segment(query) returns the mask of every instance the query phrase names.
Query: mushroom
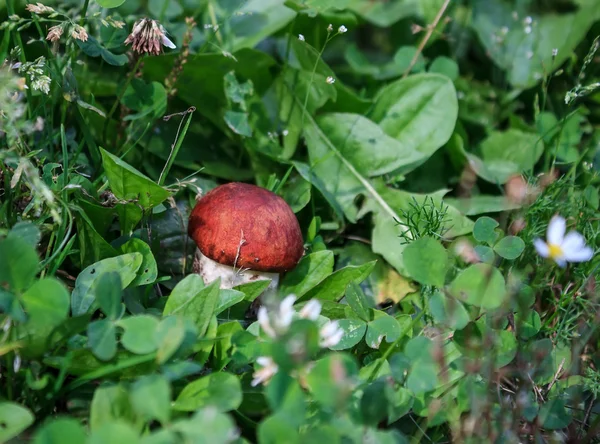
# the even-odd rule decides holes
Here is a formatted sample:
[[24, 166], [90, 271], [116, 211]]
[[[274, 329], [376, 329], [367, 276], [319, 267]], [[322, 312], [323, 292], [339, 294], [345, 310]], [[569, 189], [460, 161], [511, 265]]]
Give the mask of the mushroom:
[[266, 291], [275, 290], [279, 282], [279, 274], [293, 269], [304, 254], [302, 234], [296, 217], [289, 205], [279, 196], [269, 190], [250, 184], [232, 182], [215, 188], [198, 200], [190, 216], [188, 227], [188, 235], [195, 241], [197, 248], [194, 261], [193, 272], [201, 275], [205, 283], [209, 283], [221, 276], [221, 288], [230, 288], [257, 280], [271, 279]]

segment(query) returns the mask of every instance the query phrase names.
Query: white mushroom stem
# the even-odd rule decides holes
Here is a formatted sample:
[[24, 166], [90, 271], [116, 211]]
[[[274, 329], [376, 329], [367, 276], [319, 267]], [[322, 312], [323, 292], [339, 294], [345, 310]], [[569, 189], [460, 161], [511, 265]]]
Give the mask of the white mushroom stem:
[[225, 289], [230, 289], [236, 286], [260, 280], [266, 280], [270, 278], [271, 282], [265, 291], [276, 290], [279, 282], [279, 273], [262, 272], [254, 270], [234, 268], [234, 267], [221, 264], [203, 255], [199, 249], [196, 249], [196, 253], [193, 266], [194, 273], [200, 274], [206, 285], [221, 277], [221, 284], [220, 288]]

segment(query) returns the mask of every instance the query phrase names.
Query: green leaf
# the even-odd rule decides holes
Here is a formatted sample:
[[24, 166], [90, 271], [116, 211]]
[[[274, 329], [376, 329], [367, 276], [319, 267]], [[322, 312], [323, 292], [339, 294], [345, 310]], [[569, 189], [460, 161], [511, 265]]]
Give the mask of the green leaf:
[[54, 278], [45, 278], [36, 282], [22, 295], [21, 300], [28, 316], [28, 320], [23, 327], [23, 332], [29, 336], [29, 342], [26, 349], [28, 353], [35, 355], [43, 353], [46, 349], [48, 339], [53, 329], [62, 323], [68, 317], [69, 311], [69, 295], [67, 290], [63, 284]]
[[21, 221], [12, 226], [6, 238], [19, 238], [23, 240], [34, 248], [37, 248], [39, 241], [40, 243], [41, 235], [39, 228], [31, 222], [27, 221]]
[[115, 324], [110, 320], [105, 319], [95, 321], [89, 324], [87, 331], [89, 347], [90, 347], [94, 355], [99, 359], [105, 361], [111, 360], [115, 355], [117, 351], [116, 330]]
[[465, 327], [470, 320], [469, 314], [463, 304], [459, 301], [446, 295], [441, 291], [436, 291], [431, 296], [429, 300], [429, 308], [436, 323], [443, 324], [448, 326], [453, 329], [459, 330]]
[[448, 253], [440, 242], [430, 237], [423, 237], [412, 242], [403, 250], [403, 261], [409, 276], [421, 284], [443, 287], [448, 263]]
[[198, 329], [199, 335], [204, 335], [213, 316], [219, 296], [220, 278], [214, 281], [205, 288], [202, 279], [199, 275], [192, 274], [180, 281], [173, 290], [167, 301], [163, 312], [163, 316], [174, 314], [185, 316], [194, 321]]
[[117, 421], [105, 424], [102, 428], [95, 430], [87, 440], [87, 444], [103, 444], [111, 442], [117, 443], [118, 442], [132, 444], [136, 444], [140, 442], [138, 435], [131, 425], [120, 421]]
[[159, 324], [159, 320], [153, 316], [147, 315], [138, 315], [125, 318], [118, 321], [117, 325], [125, 330], [121, 338], [121, 343], [124, 348], [136, 354], [145, 354], [153, 352], [157, 349], [157, 345], [154, 339]]
[[439, 366], [434, 360], [432, 350], [434, 345], [431, 340], [423, 336], [419, 336], [412, 339], [406, 344], [405, 353], [411, 363], [411, 368], [406, 381], [406, 386], [413, 394], [417, 395], [428, 392], [435, 389], [439, 384]]
[[177, 398], [173, 406], [173, 410], [184, 411], [194, 411], [200, 408], [210, 406], [216, 407], [219, 411], [224, 412], [237, 409], [240, 405], [242, 401], [242, 393], [240, 381], [237, 377], [228, 373], [220, 372], [207, 375], [192, 382], [185, 386]]
[[531, 170], [540, 158], [544, 150], [544, 144], [536, 133], [528, 133], [515, 129], [510, 129], [504, 132], [494, 131], [481, 143], [481, 148], [482, 157], [480, 158], [473, 154], [467, 153], [470, 165], [479, 176], [489, 182], [496, 184], [505, 184], [511, 176]]
[[521, 238], [514, 236], [506, 236], [499, 241], [494, 247], [494, 251], [499, 255], [504, 258], [509, 260], [513, 260], [519, 257], [523, 251], [525, 247], [525, 243]]
[[573, 419], [571, 409], [567, 409], [566, 401], [563, 399], [555, 398], [548, 401], [540, 407], [538, 418], [540, 425], [546, 429], [551, 430], [565, 429], [570, 424]]
[[114, 423], [117, 419], [132, 423], [136, 420], [127, 389], [121, 385], [104, 385], [97, 388], [94, 392], [90, 408], [90, 422], [91, 430], [94, 431], [101, 429], [107, 424]]
[[506, 302], [506, 291], [504, 278], [498, 269], [487, 264], [474, 264], [459, 273], [449, 287], [451, 294], [455, 297], [469, 304], [486, 309], [494, 309], [499, 307]]
[[149, 375], [141, 377], [132, 384], [130, 391], [130, 397], [133, 408], [140, 417], [145, 421], [158, 420], [162, 425], [166, 425], [169, 421], [170, 417], [171, 391], [171, 387], [166, 378], [160, 375]]
[[280, 290], [281, 294], [294, 294], [299, 298], [316, 286], [320, 282], [333, 272], [334, 262], [334, 255], [332, 251], [326, 250], [322, 250], [302, 257], [300, 261], [296, 267], [285, 275], [280, 284]]
[[93, 36], [89, 35], [86, 41], [83, 41], [78, 39], [74, 39], [75, 43], [79, 46], [84, 53], [91, 57], [101, 57], [109, 64], [115, 66], [122, 66], [126, 64], [128, 60], [127, 56], [124, 54], [117, 55], [103, 47]]
[[96, 286], [96, 299], [100, 308], [109, 319], [114, 320], [118, 318], [121, 314], [121, 299], [122, 285], [120, 275], [115, 271], [109, 271], [99, 276]]
[[359, 266], [348, 266], [336, 271], [327, 277], [297, 300], [306, 300], [314, 298], [324, 300], [339, 300], [343, 295], [348, 285], [352, 282], [361, 283], [371, 273], [377, 261], [373, 261]]
[[350, 349], [359, 343], [363, 338], [367, 330], [367, 325], [364, 321], [357, 319], [342, 319], [338, 321], [338, 327], [344, 331], [344, 334], [339, 343], [329, 348], [335, 351]]
[[487, 263], [489, 264], [493, 264], [496, 258], [496, 256], [493, 249], [487, 246], [483, 245], [475, 245], [474, 249], [481, 262]]
[[517, 209], [522, 206], [518, 203], [512, 202], [504, 196], [477, 195], [466, 198], [451, 198], [445, 199], [446, 203], [454, 207], [463, 214], [469, 216], [487, 213], [491, 213], [500, 212]]
[[517, 333], [519, 337], [526, 340], [530, 339], [536, 335], [541, 328], [541, 319], [539, 314], [534, 310], [529, 310], [526, 314], [518, 313], [515, 314], [515, 324], [517, 329]]
[[310, 201], [312, 193], [311, 192], [311, 184], [300, 175], [292, 175], [283, 186], [279, 193], [292, 209], [294, 213], [300, 212]]
[[423, 154], [425, 159], [429, 157], [449, 140], [454, 130], [458, 114], [458, 103], [454, 86], [451, 80], [444, 75], [424, 73], [410, 76], [387, 85], [378, 93], [374, 106], [370, 115], [371, 119], [379, 124], [385, 133], [394, 138], [407, 147]]
[[390, 26], [404, 18], [416, 16], [419, 10], [419, 4], [418, 0], [408, 0], [385, 2], [373, 2], [370, 0], [354, 0], [350, 3], [349, 8], [369, 22], [379, 27], [385, 28]]
[[312, 369], [308, 374], [306, 378], [306, 383], [311, 394], [313, 395], [314, 399], [325, 407], [334, 409], [342, 407], [347, 402], [348, 398], [352, 393], [352, 388], [358, 375], [358, 366], [353, 356], [346, 354], [330, 354], [317, 361]]
[[26, 408], [18, 404], [10, 402], [0, 402], [0, 416], [2, 424], [0, 428], [0, 442], [6, 442], [17, 436], [27, 429], [34, 421], [34, 415]]
[[218, 315], [233, 306], [245, 300], [246, 295], [240, 291], [228, 289], [221, 289], [219, 295], [218, 301], [216, 306], [214, 310], [214, 315]]
[[101, 148], [103, 164], [110, 187], [115, 196], [124, 200], [132, 200], [145, 209], [149, 209], [154, 207], [166, 200], [170, 195], [169, 191], [161, 187], [119, 158]]
[[213, 358], [211, 368], [216, 371], [221, 371], [230, 362], [232, 358], [231, 354], [232, 350], [232, 338], [234, 334], [241, 331], [245, 331], [239, 322], [235, 321], [224, 323], [218, 326], [216, 337], [218, 338], [214, 345], [213, 352]]
[[486, 216], [484, 216], [477, 219], [473, 228], [473, 236], [477, 241], [486, 243], [492, 246], [496, 241], [499, 235], [495, 230], [498, 226], [498, 222], [491, 218]]
[[365, 339], [368, 346], [378, 350], [382, 342], [385, 339], [387, 343], [391, 343], [397, 340], [400, 336], [402, 332], [402, 329], [397, 319], [382, 312], [380, 312], [381, 314], [378, 318], [368, 323], [368, 326]]
[[165, 114], [167, 105], [167, 93], [163, 85], [157, 82], [153, 82], [146, 84], [142, 79], [134, 78], [129, 85], [121, 99], [121, 104], [137, 113], [128, 115], [123, 119], [126, 121], [136, 120], [144, 117], [148, 117], [154, 119], [161, 117]]
[[[577, 44], [583, 40], [591, 26], [600, 16], [600, 11], [595, 0], [582, 0], [572, 3], [575, 7], [573, 12], [563, 12], [559, 14], [547, 10], [549, 6], [542, 6], [537, 13], [525, 9], [529, 3], [523, 3], [518, 9], [510, 2], [491, 2], [487, 0], [476, 0], [472, 3], [473, 13], [472, 25], [485, 49], [496, 65], [505, 70], [508, 81], [517, 89], [528, 89], [541, 82], [542, 78], [563, 65], [571, 56]], [[531, 16], [533, 22], [529, 27], [523, 23], [524, 16]], [[553, 49], [557, 49], [557, 55], [553, 56]], [[513, 19], [513, 14], [517, 14], [518, 20]], [[509, 32], [502, 32], [505, 27]]]
[[358, 317], [367, 322], [373, 319], [373, 308], [359, 285], [355, 282], [351, 282], [348, 286], [345, 294], [347, 303]]
[[600, 194], [598, 188], [589, 184], [584, 190], [583, 195], [586, 201], [590, 207], [596, 210], [600, 204]]
[[14, 236], [9, 236], [0, 242], [0, 262], [2, 265], [0, 268], [0, 285], [7, 284], [11, 290], [18, 293], [28, 288], [32, 283], [38, 271], [38, 257], [35, 248], [26, 240], [20, 237]]
[[155, 341], [158, 346], [157, 355], [157, 361], [159, 364], [163, 364], [175, 354], [185, 340], [186, 334], [185, 322], [183, 317], [175, 316], [168, 316], [161, 320], [156, 330]]
[[136, 277], [136, 273], [142, 263], [143, 259], [142, 255], [138, 253], [130, 253], [102, 260], [85, 268], [78, 276], [75, 283], [75, 287], [71, 295], [71, 308], [73, 317], [86, 313], [95, 301], [97, 288], [100, 276], [108, 272], [115, 271], [120, 275], [121, 281], [122, 289], [126, 288]]
[[67, 442], [71, 444], [85, 444], [87, 436], [85, 430], [78, 420], [73, 418], [63, 417], [54, 418], [54, 417], [36, 431], [33, 440], [33, 444], [61, 444]]
[[132, 238], [120, 247], [120, 251], [123, 253], [132, 253], [136, 252], [142, 254], [143, 258], [137, 276], [130, 285], [133, 286], [147, 285], [155, 282], [158, 275], [157, 263], [150, 247], [148, 244], [140, 239]]
[[115, 8], [124, 4], [126, 0], [96, 0], [98, 4], [104, 8]]
[[439, 56], [434, 59], [429, 68], [429, 73], [436, 73], [441, 74], [447, 76], [450, 80], [454, 81], [459, 75], [459, 68], [457, 63], [453, 59], [443, 56]]

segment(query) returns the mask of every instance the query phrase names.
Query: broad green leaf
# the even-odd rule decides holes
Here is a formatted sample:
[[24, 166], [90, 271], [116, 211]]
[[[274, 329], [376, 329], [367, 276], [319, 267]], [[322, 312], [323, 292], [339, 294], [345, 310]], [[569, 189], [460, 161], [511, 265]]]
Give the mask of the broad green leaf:
[[157, 82], [153, 82], [146, 84], [142, 79], [134, 78], [126, 90], [121, 99], [121, 104], [137, 113], [127, 115], [124, 119], [125, 121], [136, 120], [145, 117], [155, 119], [164, 115], [167, 107], [167, 93], [163, 85]]
[[311, 184], [299, 175], [292, 175], [283, 186], [279, 193], [290, 206], [295, 214], [296, 213], [300, 212], [310, 201], [312, 193], [311, 192]]
[[114, 271], [110, 271], [100, 275], [97, 282], [95, 294], [99, 307], [102, 311], [109, 319], [114, 320], [118, 318], [121, 314], [122, 287], [121, 278], [118, 272]]
[[496, 256], [492, 248], [485, 245], [477, 245], [473, 248], [478, 257], [480, 261], [489, 264], [493, 264], [496, 259]]
[[340, 354], [330, 354], [317, 361], [311, 371], [306, 378], [306, 383], [310, 392], [316, 401], [328, 408], [339, 408], [343, 406], [350, 396], [358, 375], [358, 366], [353, 355], [338, 353]]
[[183, 317], [175, 316], [168, 316], [161, 320], [161, 321], [157, 327], [154, 338], [158, 347], [157, 354], [157, 361], [159, 364], [163, 364], [175, 354], [185, 340], [186, 334], [185, 322]]
[[503, 184], [513, 175], [531, 170], [540, 158], [544, 150], [544, 144], [537, 134], [524, 132], [516, 129], [511, 129], [504, 132], [494, 131], [481, 143], [481, 159], [472, 153], [467, 153], [470, 165], [478, 175], [485, 180], [497, 184]]
[[89, 346], [96, 357], [103, 361], [111, 360], [115, 355], [117, 351], [116, 330], [115, 324], [111, 320], [105, 319], [92, 322], [88, 326], [87, 333]]
[[153, 182], [153, 181], [128, 164], [112, 154], [101, 148], [103, 164], [110, 187], [115, 196], [121, 199], [134, 201], [145, 209], [149, 209], [156, 206], [166, 200], [170, 195], [169, 191]]
[[244, 301], [245, 297], [244, 293], [240, 291], [228, 289], [221, 289], [219, 295], [218, 301], [214, 311], [214, 315], [218, 315], [233, 306], [240, 302]]
[[204, 335], [213, 316], [218, 303], [219, 295], [220, 279], [215, 280], [205, 288], [200, 276], [193, 274], [188, 276], [177, 284], [168, 299], [163, 312], [163, 316], [174, 314], [185, 316], [194, 321], [198, 329], [199, 335]]
[[25, 241], [30, 245], [35, 248], [36, 248], [41, 238], [41, 234], [39, 229], [36, 225], [31, 222], [27, 221], [21, 221], [12, 226], [6, 238], [11, 238], [16, 237], [21, 239]]
[[94, 431], [87, 440], [87, 444], [103, 444], [111, 442], [117, 443], [118, 442], [132, 444], [136, 444], [140, 441], [137, 433], [132, 426], [122, 421], [115, 421], [107, 424], [100, 428]]
[[28, 409], [18, 404], [11, 402], [0, 402], [0, 417], [2, 424], [0, 428], [0, 442], [7, 442], [13, 438], [16, 437], [28, 428], [34, 421], [35, 417]]
[[524, 241], [520, 238], [516, 236], [506, 236], [499, 241], [493, 248], [496, 253], [502, 257], [509, 260], [513, 260], [519, 257], [523, 251], [525, 247]]
[[11, 290], [15, 292], [21, 292], [29, 287], [33, 281], [38, 271], [38, 257], [35, 248], [26, 240], [20, 237], [14, 236], [9, 236], [3, 240], [0, 240], [0, 271], [0, 284], [6, 283]]
[[446, 202], [457, 209], [463, 214], [469, 216], [487, 213], [501, 212], [520, 208], [520, 204], [512, 202], [504, 196], [498, 196], [479, 195], [466, 198], [450, 198], [446, 199]]
[[126, 288], [136, 277], [136, 273], [142, 263], [144, 257], [139, 253], [128, 253], [112, 258], [108, 258], [86, 267], [78, 276], [75, 283], [75, 287], [71, 295], [71, 308], [73, 317], [86, 313], [95, 301], [97, 288], [100, 276], [108, 272], [114, 271], [120, 274], [122, 289]]
[[429, 67], [428, 72], [441, 74], [446, 76], [453, 81], [459, 76], [459, 68], [457, 63], [452, 59], [444, 56], [440, 56], [435, 58]]
[[104, 8], [115, 8], [122, 5], [127, 0], [96, 0], [98, 4]]
[[189, 442], [206, 443], [223, 443], [231, 441], [232, 437], [237, 435], [238, 430], [231, 416], [221, 413], [213, 407], [207, 407], [199, 410], [187, 421], [180, 421], [173, 424], [172, 429], [177, 432], [182, 434]]
[[153, 352], [157, 349], [157, 344], [155, 340], [155, 334], [159, 324], [159, 320], [153, 316], [147, 315], [137, 315], [118, 320], [117, 325], [125, 330], [121, 338], [121, 343], [124, 348], [136, 354], [145, 354]]
[[[115, 54], [104, 47], [90, 34], [85, 42], [78, 39], [74, 39], [75, 42], [85, 54], [91, 57], [101, 57], [109, 64], [115, 66], [122, 66], [126, 64], [128, 60], [127, 56], [124, 54]], [[113, 0], [106, 0], [111, 1]]]
[[97, 388], [94, 392], [90, 408], [90, 427], [93, 432], [116, 420], [122, 420], [128, 422], [135, 422], [135, 417], [128, 391], [123, 385], [105, 385]]
[[507, 295], [504, 278], [498, 269], [487, 264], [474, 264], [459, 273], [449, 287], [451, 294], [455, 297], [469, 304], [486, 309], [494, 309], [499, 307], [506, 302]]
[[384, 339], [389, 343], [396, 341], [400, 336], [402, 332], [402, 329], [398, 321], [393, 317], [381, 312], [383, 314], [367, 324], [368, 325], [365, 339], [370, 348], [378, 349]]
[[387, 85], [378, 94], [370, 118], [381, 126], [384, 132], [396, 139], [407, 149], [415, 150], [423, 154], [425, 160], [449, 140], [454, 130], [458, 114], [458, 103], [454, 86], [450, 79], [443, 75], [423, 73], [410, 76]]
[[377, 262], [373, 261], [359, 266], [348, 266], [336, 271], [327, 277], [297, 300], [306, 300], [314, 298], [324, 300], [339, 300], [343, 295], [348, 285], [352, 282], [360, 283], [369, 275]]
[[573, 420], [572, 409], [568, 408], [564, 399], [558, 398], [548, 399], [548, 401], [540, 407], [538, 418], [540, 425], [546, 429], [551, 430], [565, 429], [571, 422]]
[[302, 257], [300, 261], [296, 267], [285, 275], [280, 284], [280, 290], [281, 294], [294, 294], [299, 298], [316, 286], [320, 282], [333, 272], [334, 262], [334, 255], [332, 251], [326, 250], [322, 250]]
[[487, 216], [483, 216], [478, 218], [473, 228], [473, 235], [476, 240], [480, 242], [486, 243], [489, 245], [493, 245], [496, 241], [499, 235], [495, 228], [499, 225], [497, 221]]
[[409, 276], [418, 282], [424, 285], [431, 285], [439, 287], [443, 287], [448, 263], [448, 253], [440, 242], [430, 237], [423, 237], [412, 242], [403, 250], [403, 260]]
[[436, 291], [430, 296], [428, 303], [431, 313], [436, 323], [443, 324], [448, 326], [453, 329], [459, 330], [465, 327], [470, 320], [469, 314], [463, 304], [458, 300], [446, 295], [441, 291]]
[[171, 387], [166, 378], [161, 375], [147, 375], [143, 376], [133, 383], [130, 389], [130, 398], [134, 410], [143, 420], [147, 421], [158, 420], [161, 424], [166, 425], [170, 418], [171, 396]]
[[338, 321], [338, 327], [345, 331], [343, 336], [339, 343], [329, 348], [335, 351], [350, 349], [359, 343], [363, 338], [367, 330], [367, 325], [364, 321], [356, 319], [342, 319]]
[[434, 343], [429, 339], [423, 336], [419, 336], [412, 339], [406, 344], [405, 353], [411, 364], [411, 368], [406, 381], [406, 387], [415, 395], [421, 394], [435, 389], [439, 383], [439, 376], [440, 371], [439, 366], [434, 360], [432, 350]]
[[46, 423], [36, 431], [33, 440], [33, 444], [61, 444], [67, 442], [71, 444], [85, 444], [87, 436], [84, 428], [79, 421], [73, 418], [63, 417], [53, 418]]
[[237, 377], [228, 373], [220, 372], [210, 374], [194, 381], [185, 386], [177, 398], [173, 406], [173, 410], [184, 411], [194, 411], [199, 408], [211, 406], [216, 407], [219, 411], [224, 412], [237, 409], [242, 401], [242, 394], [240, 381]]
[[148, 244], [140, 239], [132, 238], [120, 247], [120, 251], [123, 253], [131, 253], [136, 252], [142, 254], [143, 258], [142, 263], [138, 271], [138, 275], [130, 285], [132, 286], [147, 285], [153, 283], [156, 279], [158, 275], [157, 263], [150, 247]]
[[536, 335], [539, 331], [541, 327], [541, 319], [539, 314], [535, 310], [531, 310], [524, 314], [520, 313], [516, 313], [514, 318], [518, 336], [524, 340], [530, 339]]
[[355, 282], [351, 282], [347, 287], [345, 295], [347, 303], [358, 317], [367, 322], [373, 319], [373, 309], [372, 305], [367, 298], [359, 285]]
[[[541, 82], [543, 77], [562, 66], [571, 56], [577, 44], [584, 38], [591, 26], [600, 16], [600, 9], [596, 0], [580, 0], [572, 4], [577, 6], [573, 12], [554, 13], [545, 6], [540, 8], [541, 14], [526, 10], [529, 3], [491, 2], [487, 0], [476, 0], [472, 3], [473, 27], [486, 50], [497, 66], [506, 71], [507, 79], [514, 88], [527, 89]], [[531, 23], [526, 25], [525, 20], [527, 16], [531, 17]], [[553, 49], [557, 49], [557, 55], [553, 56]]]
[[21, 301], [29, 318], [23, 327], [23, 331], [29, 338], [29, 342], [26, 351], [34, 355], [40, 354], [45, 351], [47, 341], [51, 332], [67, 318], [69, 313], [69, 295], [67, 290], [63, 284], [54, 278], [45, 278], [36, 282], [22, 295]]
[[390, 26], [404, 18], [413, 17], [419, 12], [419, 0], [400, 0], [385, 2], [376, 2], [369, 0], [352, 0], [348, 7], [367, 21], [379, 27], [385, 28]]
[[211, 368], [215, 371], [221, 371], [229, 362], [232, 358], [231, 354], [232, 350], [232, 336], [236, 333], [245, 330], [237, 320], [219, 325], [217, 331], [217, 339], [214, 345], [213, 352], [213, 356]]
[[81, 204], [83, 208], [77, 208], [75, 214], [75, 218], [78, 236], [77, 235], [80, 251], [79, 256], [81, 267], [86, 267], [94, 263], [107, 258], [116, 256], [120, 253], [106, 241], [104, 237], [96, 229], [91, 220], [92, 216], [88, 216], [89, 212], [93, 214], [94, 209], [91, 204], [87, 205]]

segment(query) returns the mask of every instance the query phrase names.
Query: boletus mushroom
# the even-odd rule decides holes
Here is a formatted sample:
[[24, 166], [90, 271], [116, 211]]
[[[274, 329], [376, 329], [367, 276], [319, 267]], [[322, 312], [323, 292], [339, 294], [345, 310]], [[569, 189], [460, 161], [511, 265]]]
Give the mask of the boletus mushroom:
[[295, 267], [304, 253], [302, 234], [296, 217], [289, 205], [281, 197], [270, 191], [254, 185], [233, 182], [214, 188], [198, 200], [190, 216], [188, 227], [188, 234], [195, 242], [197, 246], [194, 262], [193, 271], [201, 275], [205, 283], [209, 283], [221, 276], [221, 288], [229, 288], [256, 280], [271, 279], [268, 289], [273, 290], [278, 286], [280, 273], [287, 272]]

